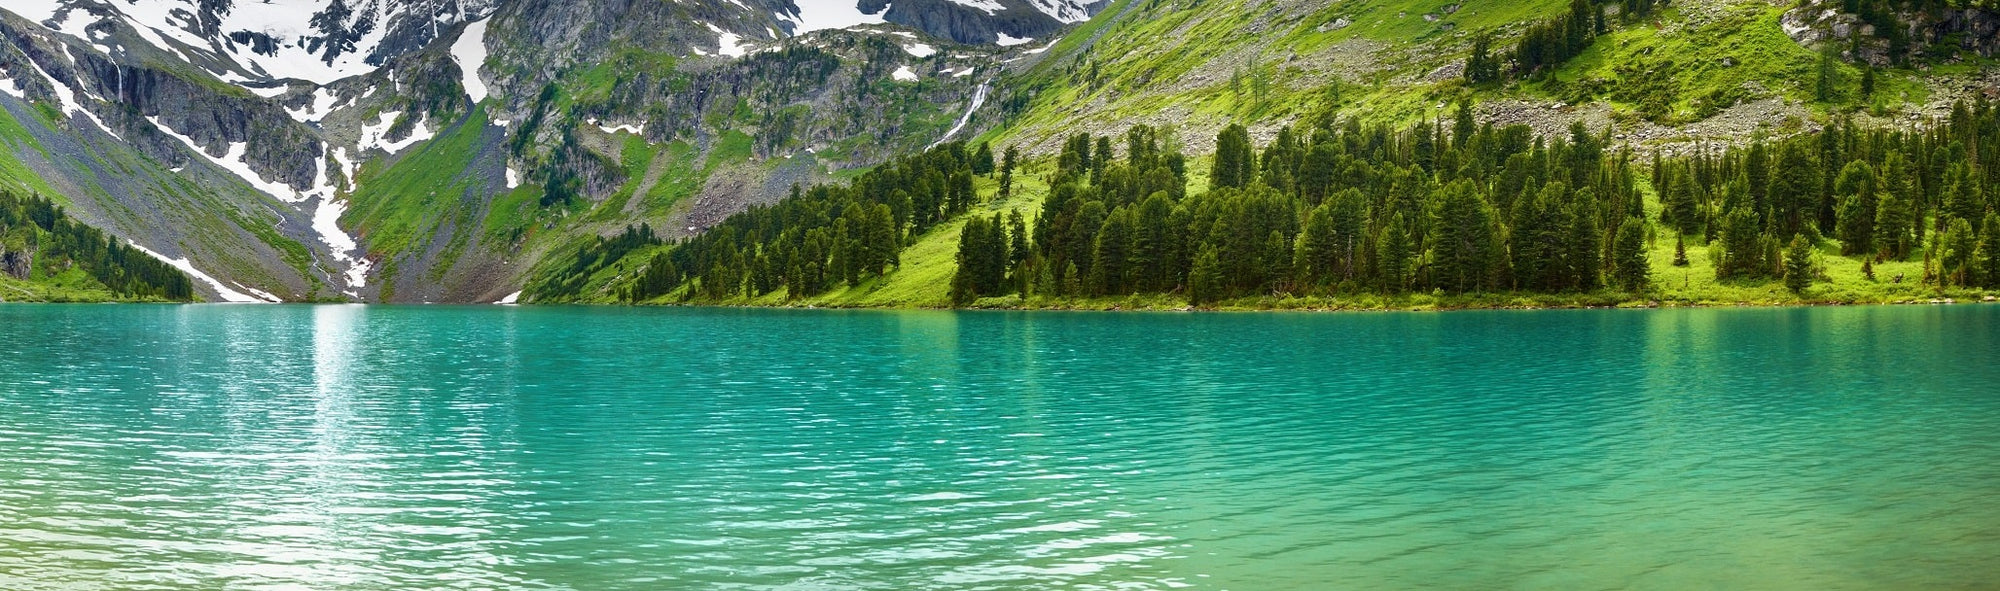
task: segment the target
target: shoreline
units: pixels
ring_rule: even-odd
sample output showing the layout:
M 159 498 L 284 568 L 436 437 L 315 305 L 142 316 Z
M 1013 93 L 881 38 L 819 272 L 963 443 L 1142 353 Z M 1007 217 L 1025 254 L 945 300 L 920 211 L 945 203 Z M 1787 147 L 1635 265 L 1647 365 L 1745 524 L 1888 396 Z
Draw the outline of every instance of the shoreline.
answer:
M 1275 300 L 1275 305 L 1244 305 L 1236 303 L 1202 306 L 1121 300 L 1054 301 L 1037 304 L 1003 302 L 1011 298 L 988 298 L 1003 301 L 957 306 L 802 303 L 712 302 L 632 303 L 575 302 L 542 304 L 528 303 L 522 306 L 602 306 L 638 308 L 657 307 L 823 310 L 930 310 L 1112 312 L 1300 312 L 1323 313 L 1363 312 L 1435 312 L 1501 310 L 1532 311 L 1631 309 L 1787 308 L 1863 306 L 1935 306 L 2000 303 L 2000 297 L 1985 292 L 1928 297 L 1879 300 L 1835 299 L 1824 300 L 1738 301 L 1635 300 L 1590 303 L 1524 302 L 1520 296 L 1506 302 L 1412 302 L 1405 305 L 1386 305 L 1366 303 L 1321 303 L 1318 298 L 1291 298 Z

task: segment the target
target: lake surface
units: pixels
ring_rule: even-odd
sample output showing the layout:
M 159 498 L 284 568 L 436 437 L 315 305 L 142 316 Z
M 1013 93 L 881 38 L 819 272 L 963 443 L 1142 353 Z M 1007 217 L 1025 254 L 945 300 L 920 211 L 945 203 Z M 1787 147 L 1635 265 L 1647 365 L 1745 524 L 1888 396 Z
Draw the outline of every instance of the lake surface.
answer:
M 857 589 L 1934 588 L 1985 587 L 2000 574 L 2000 306 L 1329 314 L 1030 313 L 313 306 L 0 306 L 0 589 Z

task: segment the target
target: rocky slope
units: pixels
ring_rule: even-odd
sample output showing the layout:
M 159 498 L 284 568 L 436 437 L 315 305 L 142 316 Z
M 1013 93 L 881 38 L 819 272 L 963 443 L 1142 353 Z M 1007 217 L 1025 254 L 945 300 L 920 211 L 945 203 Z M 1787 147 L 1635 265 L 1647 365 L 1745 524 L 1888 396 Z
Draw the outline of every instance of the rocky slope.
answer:
M 1029 41 L 1089 15 L 1089 7 L 1064 0 L 986 0 L 890 6 L 769 0 L 685 3 L 323 0 L 259 3 L 218 0 L 32 0 L 0 7 L 0 137 L 11 148 L 0 164 L 0 183 L 60 197 L 79 218 L 215 278 L 198 286 L 207 298 L 248 300 L 493 301 L 517 289 L 524 270 L 545 253 L 640 222 L 681 234 L 805 183 L 925 146 L 962 126 L 979 88 Z

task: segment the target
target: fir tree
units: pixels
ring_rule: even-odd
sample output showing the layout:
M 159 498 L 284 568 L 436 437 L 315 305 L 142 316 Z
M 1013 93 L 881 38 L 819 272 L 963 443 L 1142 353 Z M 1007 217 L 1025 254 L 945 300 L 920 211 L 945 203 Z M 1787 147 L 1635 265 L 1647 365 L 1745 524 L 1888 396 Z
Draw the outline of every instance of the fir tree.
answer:
M 1005 150 L 1000 170 L 1000 175 L 998 183 L 998 196 L 1003 200 L 1011 197 L 1012 175 L 1019 158 L 1018 148 L 1010 146 Z
M 1378 273 L 1383 289 L 1390 293 L 1400 293 L 1407 288 L 1413 248 L 1402 217 L 1399 213 L 1389 220 L 1378 243 L 1376 256 Z
M 2000 289 L 2000 213 L 1988 213 L 1983 222 L 1983 229 L 1979 247 L 1975 256 L 1979 271 L 1978 278 L 1981 284 L 1988 288 Z
M 1492 288 L 1500 252 L 1494 231 L 1491 207 L 1480 198 L 1475 185 L 1463 179 L 1440 190 L 1433 226 L 1436 230 L 1437 238 L 1432 250 L 1437 285 L 1449 291 L 1472 292 Z
M 1795 293 L 1802 293 L 1812 284 L 1814 271 L 1812 256 L 1813 252 L 1811 243 L 1801 234 L 1794 236 L 1786 251 L 1784 268 L 1785 272 L 1784 281 L 1786 288 Z
M 1203 248 L 1195 257 L 1189 277 L 1188 301 L 1190 305 L 1199 306 L 1216 302 L 1223 298 L 1224 286 L 1224 279 L 1217 249 L 1212 244 Z
M 1247 128 L 1233 123 L 1218 135 L 1214 164 L 1210 177 L 1210 190 L 1226 188 L 1240 188 L 1247 187 L 1251 181 L 1255 171 L 1254 157 Z
M 981 142 L 977 147 L 971 158 L 970 167 L 973 174 L 981 176 L 991 175 L 995 169 L 995 162 L 994 155 L 989 142 Z
M 1979 263 L 1976 257 L 1980 239 L 1975 233 L 1970 222 L 1961 218 L 1955 218 L 1950 221 L 1945 232 L 1939 238 L 1942 249 L 1940 276 L 1941 284 L 1969 287 L 1977 284 Z
M 1614 269 L 1613 273 L 1620 288 L 1628 292 L 1636 293 L 1645 291 L 1650 282 L 1650 264 L 1645 247 L 1645 225 L 1642 219 L 1635 217 L 1628 217 L 1620 226 L 1616 235 L 1613 246 Z
M 1842 244 L 1841 253 L 1847 255 L 1872 254 L 1876 251 L 1874 243 L 1874 229 L 1879 201 L 1876 191 L 1876 181 L 1873 167 L 1864 161 L 1857 160 L 1847 164 L 1840 172 L 1835 183 L 1835 193 L 1840 202 L 1836 233 Z

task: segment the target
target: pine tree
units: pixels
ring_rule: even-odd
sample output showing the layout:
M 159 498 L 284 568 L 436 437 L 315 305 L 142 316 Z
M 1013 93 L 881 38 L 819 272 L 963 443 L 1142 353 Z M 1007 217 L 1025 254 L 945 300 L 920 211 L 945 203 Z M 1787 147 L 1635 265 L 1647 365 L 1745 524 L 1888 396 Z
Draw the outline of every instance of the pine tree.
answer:
M 1690 264 L 1686 251 L 1684 236 L 1678 235 L 1676 237 L 1675 253 L 1672 261 L 1672 265 L 1678 267 L 1684 267 Z
M 1721 257 L 1716 257 L 1717 279 L 1728 279 L 1766 276 L 1768 272 L 1762 244 L 1763 237 L 1757 219 L 1746 206 L 1734 209 L 1724 215 L 1723 221 Z
M 1252 180 L 1255 169 L 1254 156 L 1247 129 L 1239 124 L 1232 124 L 1218 135 L 1214 164 L 1210 177 L 1210 190 L 1226 188 L 1246 188 Z
M 1912 232 L 1918 224 L 1916 217 L 1917 203 L 1911 195 L 1911 187 L 1905 160 L 1900 152 L 1892 152 L 1885 160 L 1882 174 L 1879 180 L 1875 223 L 1873 229 L 1873 235 L 1882 256 L 1890 260 L 1902 260 L 1908 258 L 1915 244 Z
M 1781 237 L 1804 232 L 1808 213 L 1818 201 L 1816 197 L 1820 183 L 1816 180 L 1817 170 L 1810 154 L 1796 142 L 1786 142 L 1779 150 L 1778 166 L 1773 172 L 1768 193 L 1770 206 L 1775 219 L 1772 223 Z
M 956 259 L 957 265 L 950 288 L 951 300 L 957 305 L 966 305 L 977 299 L 981 294 L 983 271 L 990 265 L 986 259 L 990 253 L 991 231 L 985 218 L 973 216 L 961 227 L 960 246 Z
M 1835 182 L 1834 190 L 1841 202 L 1836 231 L 1842 243 L 1841 253 L 1845 255 L 1872 254 L 1876 252 L 1874 241 L 1874 230 L 1879 202 L 1876 192 L 1876 180 L 1873 168 L 1863 160 L 1856 160 L 1843 167 Z
M 978 176 L 987 176 L 994 173 L 994 146 L 988 142 L 980 142 L 980 147 L 972 151 L 972 174 L 978 174 Z
M 1377 247 L 1376 263 L 1382 286 L 1385 291 L 1392 293 L 1400 293 L 1408 287 L 1408 282 L 1411 254 L 1413 250 L 1408 233 L 1404 229 L 1404 220 L 1400 214 L 1396 214 L 1387 223 Z
M 1577 192 L 1570 207 L 1568 246 L 1564 259 L 1569 270 L 1569 288 L 1581 291 L 1591 291 L 1601 286 L 1602 256 L 1602 236 L 1597 220 L 1594 191 L 1586 188 Z
M 1628 217 L 1618 229 L 1613 246 L 1614 269 L 1613 273 L 1620 288 L 1628 292 L 1636 293 L 1645 291 L 1650 281 L 1650 264 L 1645 247 L 1645 225 L 1642 219 L 1635 217 Z
M 1464 74 L 1468 82 L 1475 84 L 1480 84 L 1497 81 L 1500 77 L 1500 67 L 1499 60 L 1491 53 L 1492 35 L 1488 32 L 1482 32 L 1473 39 L 1471 54 L 1467 61 Z
M 2000 213 L 1988 213 L 1982 225 L 1983 229 L 1979 247 L 1975 257 L 1979 267 L 1978 275 L 1982 285 L 1989 288 L 2000 289 Z
M 1813 252 L 1811 243 L 1801 234 L 1794 236 L 1785 254 L 1785 274 L 1784 281 L 1786 288 L 1795 293 L 1802 293 L 1812 284 L 1814 271 L 1812 256 Z
M 1942 248 L 1940 278 L 1942 284 L 1969 287 L 1977 284 L 1979 262 L 1976 258 L 1979 240 L 1970 223 L 1961 217 L 1950 220 L 1946 230 L 1939 238 Z
M 1005 151 L 1000 170 L 998 196 L 1003 200 L 1011 197 L 1012 175 L 1019 157 L 1017 148 L 1010 146 Z
M 1492 208 L 1482 200 L 1471 180 L 1460 180 L 1439 190 L 1434 223 L 1436 238 L 1433 248 L 1433 266 L 1436 270 L 1435 279 L 1439 287 L 1456 292 L 1474 292 L 1492 287 L 1501 253 L 1494 233 Z
M 1216 302 L 1223 298 L 1225 281 L 1217 250 L 1212 244 L 1204 247 L 1195 257 L 1189 279 L 1188 300 L 1190 305 L 1199 306 Z
M 1096 146 L 1091 165 L 1091 181 L 1092 185 L 1098 185 L 1106 169 L 1110 165 L 1113 158 L 1111 138 L 1106 136 L 1096 138 Z

